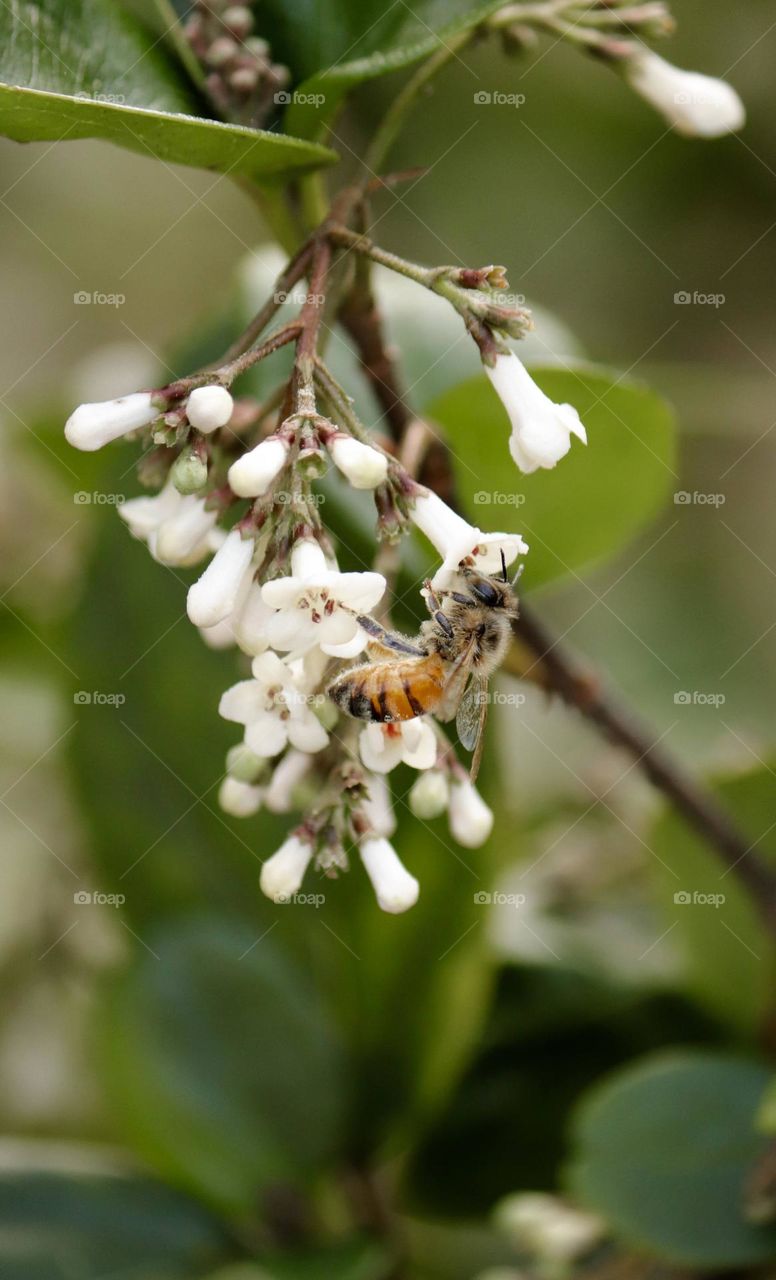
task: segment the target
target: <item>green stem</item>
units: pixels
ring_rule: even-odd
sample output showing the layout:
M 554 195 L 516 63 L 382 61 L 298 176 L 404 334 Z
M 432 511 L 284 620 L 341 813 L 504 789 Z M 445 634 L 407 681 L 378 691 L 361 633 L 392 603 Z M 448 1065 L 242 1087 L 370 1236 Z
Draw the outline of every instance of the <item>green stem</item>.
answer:
M 471 38 L 471 31 L 467 31 L 451 38 L 418 68 L 392 103 L 366 150 L 363 162 L 371 177 L 380 172 L 409 112 L 414 106 L 417 96 L 443 66 L 447 64 Z
M 427 288 L 432 288 L 439 269 L 425 267 L 405 259 L 377 245 L 366 236 L 342 226 L 337 225 L 329 228 L 328 235 L 336 243 L 346 246 L 395 272 L 404 276 Z

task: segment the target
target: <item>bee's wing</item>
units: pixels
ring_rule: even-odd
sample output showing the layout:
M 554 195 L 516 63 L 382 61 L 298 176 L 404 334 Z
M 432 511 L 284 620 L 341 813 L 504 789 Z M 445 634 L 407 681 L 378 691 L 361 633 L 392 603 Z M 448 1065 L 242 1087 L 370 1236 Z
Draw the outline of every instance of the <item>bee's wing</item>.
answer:
M 437 719 L 444 722 L 452 720 L 456 716 L 461 703 L 470 673 L 476 646 L 476 638 L 473 636 L 466 648 L 452 666 L 446 679 L 444 695 L 435 713 Z
M 471 770 L 472 781 L 476 778 L 479 768 L 484 740 L 484 730 L 488 710 L 487 681 L 479 677 L 475 676 L 471 681 L 461 701 L 456 718 L 456 727 L 460 742 L 466 749 L 474 752 Z

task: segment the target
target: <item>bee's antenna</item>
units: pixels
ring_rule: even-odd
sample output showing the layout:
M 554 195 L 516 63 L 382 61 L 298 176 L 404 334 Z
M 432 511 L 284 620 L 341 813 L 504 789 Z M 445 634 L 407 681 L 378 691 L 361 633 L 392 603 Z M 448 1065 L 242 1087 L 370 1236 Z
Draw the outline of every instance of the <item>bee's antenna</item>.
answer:
M 522 575 L 525 567 L 524 563 L 521 563 L 517 569 L 510 585 L 514 588 Z
M 502 548 L 501 553 L 502 575 L 503 580 L 506 584 L 508 582 L 507 569 L 504 551 Z

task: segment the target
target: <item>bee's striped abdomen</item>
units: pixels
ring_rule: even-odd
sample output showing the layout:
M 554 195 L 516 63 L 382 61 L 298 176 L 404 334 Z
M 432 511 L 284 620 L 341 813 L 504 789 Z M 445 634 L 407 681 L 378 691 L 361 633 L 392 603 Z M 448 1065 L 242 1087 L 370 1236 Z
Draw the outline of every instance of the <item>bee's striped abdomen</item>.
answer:
M 433 711 L 439 702 L 444 689 L 445 673 L 442 661 L 437 654 L 406 661 L 368 664 L 344 673 L 333 682 L 328 691 L 330 697 L 343 710 L 353 717 L 383 723 L 408 720 Z

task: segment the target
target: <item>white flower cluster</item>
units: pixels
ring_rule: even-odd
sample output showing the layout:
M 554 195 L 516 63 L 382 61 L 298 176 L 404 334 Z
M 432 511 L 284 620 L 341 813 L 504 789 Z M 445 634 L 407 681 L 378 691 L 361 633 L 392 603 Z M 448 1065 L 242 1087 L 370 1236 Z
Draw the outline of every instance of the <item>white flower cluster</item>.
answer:
M 465 847 L 478 848 L 490 835 L 494 817 L 449 749 L 449 744 L 431 715 L 388 724 L 341 719 L 324 691 L 338 663 L 363 653 L 371 638 L 358 620 L 376 609 L 386 591 L 386 579 L 377 571 L 341 572 L 324 528 L 293 515 L 281 532 L 274 494 L 280 483 L 292 485 L 299 461 L 301 433 L 291 419 L 229 464 L 226 485 L 202 495 L 179 491 L 173 467 L 156 495 L 126 500 L 118 509 L 133 535 L 145 542 L 154 558 L 167 565 L 190 566 L 208 557 L 207 566 L 188 590 L 187 613 L 209 646 L 237 646 L 251 661 L 250 676 L 223 692 L 219 714 L 243 728 L 243 739 L 229 753 L 219 795 L 221 807 L 235 817 L 302 810 L 304 819 L 263 866 L 260 881 L 264 893 L 280 903 L 293 899 L 311 862 L 330 876 L 347 866 L 346 846 L 355 844 L 382 910 L 396 913 L 416 902 L 420 888 L 389 841 L 397 825 L 387 775 L 402 763 L 420 774 L 409 794 L 409 809 L 422 822 L 447 814 L 452 837 Z M 144 392 L 76 410 L 65 428 L 70 442 L 89 450 L 159 420 L 163 431 L 181 422 L 207 436 L 229 423 L 235 406 L 227 389 L 214 384 L 193 389 L 183 405 L 168 405 L 162 392 Z M 497 574 L 528 548 L 519 535 L 485 532 L 471 525 L 433 493 L 416 486 L 406 516 L 428 538 L 441 560 L 432 585 L 442 590 L 464 562 L 486 574 Z M 388 455 L 322 421 L 319 438 L 339 472 L 357 489 L 374 488 L 387 481 Z M 227 531 L 220 522 L 229 504 L 243 498 L 254 501 L 248 515 Z M 270 518 L 255 519 L 258 508 Z

